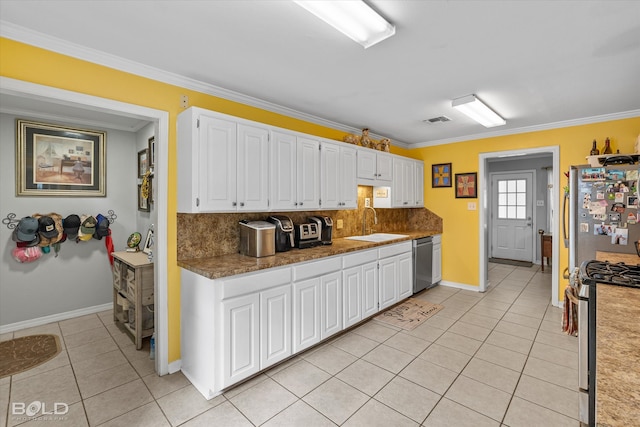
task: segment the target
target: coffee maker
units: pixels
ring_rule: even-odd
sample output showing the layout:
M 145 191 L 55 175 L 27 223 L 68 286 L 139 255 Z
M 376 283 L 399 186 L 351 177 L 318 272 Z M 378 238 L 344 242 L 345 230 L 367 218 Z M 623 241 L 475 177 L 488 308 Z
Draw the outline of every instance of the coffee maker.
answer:
M 311 216 L 313 217 L 308 217 L 308 221 L 317 224 L 321 231 L 320 236 L 320 241 L 322 245 L 332 245 L 332 234 L 333 222 L 331 217 L 325 216 Z
M 295 246 L 294 239 L 294 228 L 292 220 L 289 217 L 281 215 L 272 215 L 267 220 L 276 225 L 275 236 L 275 248 L 276 252 L 283 252 L 288 251 Z

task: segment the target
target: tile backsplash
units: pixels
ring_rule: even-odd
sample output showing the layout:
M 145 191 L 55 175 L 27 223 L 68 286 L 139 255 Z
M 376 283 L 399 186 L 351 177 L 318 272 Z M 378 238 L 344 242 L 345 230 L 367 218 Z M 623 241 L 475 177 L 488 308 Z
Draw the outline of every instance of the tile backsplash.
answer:
M 239 251 L 239 228 L 238 221 L 243 220 L 265 220 L 268 216 L 273 214 L 289 216 L 295 224 L 307 222 L 307 217 L 315 215 L 329 216 L 334 220 L 333 233 L 333 239 L 362 234 L 362 220 L 366 197 L 373 200 L 373 187 L 358 186 L 358 208 L 353 210 L 276 212 L 270 213 L 235 213 L 177 214 L 177 256 L 178 260 L 218 256 L 236 253 Z M 406 230 L 435 230 L 442 233 L 442 219 L 426 208 L 376 209 L 379 224 L 373 225 L 373 217 L 372 213 L 367 213 L 367 229 L 372 228 L 377 232 L 396 232 Z M 337 229 L 337 220 L 343 220 L 343 229 Z

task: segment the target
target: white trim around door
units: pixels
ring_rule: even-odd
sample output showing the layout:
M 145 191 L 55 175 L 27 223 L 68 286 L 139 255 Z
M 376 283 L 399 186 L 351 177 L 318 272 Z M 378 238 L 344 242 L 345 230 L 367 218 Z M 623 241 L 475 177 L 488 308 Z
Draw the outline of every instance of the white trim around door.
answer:
M 490 179 L 487 169 L 487 161 L 494 158 L 515 157 L 544 153 L 550 153 L 553 157 L 553 181 L 552 196 L 554 201 L 559 201 L 560 181 L 559 146 L 543 147 L 483 153 L 479 154 L 479 168 L 478 181 L 480 185 L 479 200 L 480 211 L 479 218 L 479 288 L 480 292 L 486 291 L 490 285 L 488 278 L 488 263 L 490 238 L 489 217 L 489 208 L 487 204 L 491 199 L 488 193 L 490 189 Z M 551 233 L 558 238 L 553 239 L 552 258 L 552 290 L 551 301 L 554 306 L 559 306 L 558 290 L 559 286 L 559 244 L 561 240 L 559 227 L 560 221 L 560 210 L 556 208 L 553 213 L 553 225 Z
M 168 352 L 168 316 L 167 231 L 168 158 L 169 118 L 168 112 L 108 99 L 65 90 L 0 76 L 0 93 L 22 97 L 55 101 L 61 104 L 90 109 L 107 113 L 147 120 L 156 124 L 156 156 L 154 184 L 158 188 L 156 201 L 157 219 L 154 254 L 156 266 L 155 271 L 155 306 L 160 308 L 157 312 L 156 335 L 156 371 L 160 376 L 169 373 Z

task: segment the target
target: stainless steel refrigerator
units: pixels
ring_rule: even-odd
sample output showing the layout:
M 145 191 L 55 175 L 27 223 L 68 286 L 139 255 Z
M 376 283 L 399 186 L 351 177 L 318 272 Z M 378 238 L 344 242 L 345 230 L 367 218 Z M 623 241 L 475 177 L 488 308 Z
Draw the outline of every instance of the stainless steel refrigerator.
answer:
M 570 172 L 569 198 L 568 221 L 568 237 L 565 229 L 565 243 L 569 248 L 569 267 L 571 271 L 585 261 L 596 259 L 596 251 L 636 254 L 635 242 L 640 240 L 640 219 L 638 215 L 638 193 L 637 195 L 639 165 L 615 164 L 601 167 L 581 166 L 572 166 Z M 567 222 L 565 217 L 565 228 Z
M 605 252 L 637 254 L 635 244 L 640 238 L 640 219 L 638 215 L 638 185 L 639 169 L 637 164 L 613 164 L 605 166 L 593 167 L 588 165 L 571 167 L 569 177 L 569 196 L 563 208 L 565 246 L 569 247 L 569 268 L 572 273 L 575 267 L 579 267 L 586 261 L 595 260 L 597 251 Z M 595 290 L 584 281 L 579 288 L 578 297 L 578 327 L 579 355 L 578 359 L 579 381 L 579 418 L 581 422 L 590 426 L 595 426 L 596 396 L 595 337 L 596 295 Z M 606 254 L 602 255 L 601 260 L 606 260 Z M 636 159 L 628 159 L 633 163 Z

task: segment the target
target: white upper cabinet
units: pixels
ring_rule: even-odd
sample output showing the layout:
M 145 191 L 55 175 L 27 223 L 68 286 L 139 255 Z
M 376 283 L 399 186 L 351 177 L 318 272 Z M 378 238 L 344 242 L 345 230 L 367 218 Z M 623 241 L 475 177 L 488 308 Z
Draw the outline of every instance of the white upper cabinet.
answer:
M 320 202 L 320 162 L 319 141 L 291 133 L 272 130 L 271 135 L 271 171 L 270 210 L 277 210 L 281 211 L 318 209 Z
M 322 141 L 321 146 L 321 209 L 353 209 L 357 208 L 356 155 L 356 149 L 349 145 L 345 144 Z
M 391 181 L 393 177 L 393 156 L 384 152 L 379 152 L 371 149 L 360 147 L 357 152 L 357 175 L 359 183 L 366 185 L 371 185 L 377 181 Z
M 268 128 L 245 124 L 232 117 L 193 107 L 178 115 L 178 212 L 196 213 L 201 212 L 227 212 L 268 210 L 269 153 Z
M 415 207 L 424 207 L 424 162 L 418 159 L 415 163 Z

